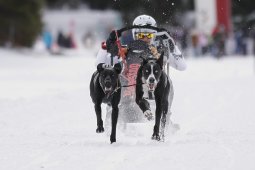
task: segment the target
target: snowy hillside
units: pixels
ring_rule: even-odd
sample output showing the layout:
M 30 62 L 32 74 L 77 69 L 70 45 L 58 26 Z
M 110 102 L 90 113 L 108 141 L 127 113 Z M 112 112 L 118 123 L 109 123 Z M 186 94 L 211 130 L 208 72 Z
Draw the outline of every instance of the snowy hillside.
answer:
M 169 134 L 164 143 L 150 140 L 152 132 L 152 124 L 134 125 L 124 132 L 119 129 L 117 131 L 117 142 L 111 146 L 107 134 L 96 134 L 96 118 L 89 94 L 89 85 L 90 77 L 94 70 L 95 54 L 89 51 L 69 56 L 55 56 L 41 55 L 28 51 L 8 51 L 0 48 L 0 156 L 0 170 L 37 170 L 41 169 L 54 170 L 137 170 L 153 170 L 157 169 L 164 170 L 228 170 L 254 170 L 255 166 L 254 160 L 255 154 L 255 110 L 254 106 L 255 90 L 255 75 L 253 71 L 253 57 L 230 57 L 219 60 L 209 58 L 197 59 L 187 59 L 188 70 L 184 72 L 171 70 L 175 91 L 175 96 L 172 109 L 172 120 L 180 125 L 181 129 L 175 134 Z

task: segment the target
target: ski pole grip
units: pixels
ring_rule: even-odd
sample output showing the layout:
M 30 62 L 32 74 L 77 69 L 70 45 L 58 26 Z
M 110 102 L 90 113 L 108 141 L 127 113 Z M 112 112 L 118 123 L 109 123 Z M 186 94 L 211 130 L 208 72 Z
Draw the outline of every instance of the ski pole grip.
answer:
M 101 48 L 105 50 L 107 49 L 105 40 L 104 42 L 101 43 Z

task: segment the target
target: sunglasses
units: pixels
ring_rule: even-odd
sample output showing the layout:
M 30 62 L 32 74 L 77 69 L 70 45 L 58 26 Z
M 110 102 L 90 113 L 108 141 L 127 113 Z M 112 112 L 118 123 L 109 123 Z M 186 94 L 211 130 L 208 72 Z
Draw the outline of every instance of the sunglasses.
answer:
M 152 33 L 137 33 L 136 36 L 138 39 L 142 39 L 146 37 L 149 39 L 153 38 L 154 36 L 154 34 Z

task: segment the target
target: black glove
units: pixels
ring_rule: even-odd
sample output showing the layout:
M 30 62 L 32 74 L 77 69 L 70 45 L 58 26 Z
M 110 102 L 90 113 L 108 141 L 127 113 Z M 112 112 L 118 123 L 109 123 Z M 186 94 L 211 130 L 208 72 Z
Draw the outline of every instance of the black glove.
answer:
M 115 41 L 113 42 L 108 39 L 107 38 L 106 45 L 107 52 L 112 53 L 110 54 L 114 56 L 118 55 L 118 51 L 119 51 L 117 44 L 116 45 Z
M 120 37 L 121 35 L 121 31 L 119 30 L 114 30 L 109 34 L 109 38 L 108 39 L 113 42 L 115 42 L 117 39 L 116 34 L 117 32 L 117 36 Z
M 113 56 L 119 55 L 118 54 L 118 49 L 119 51 L 117 44 L 115 43 L 117 39 L 116 35 L 116 31 L 119 38 L 121 35 L 121 31 L 119 30 L 114 30 L 109 34 L 109 38 L 107 39 L 106 44 L 107 52 L 111 53 Z

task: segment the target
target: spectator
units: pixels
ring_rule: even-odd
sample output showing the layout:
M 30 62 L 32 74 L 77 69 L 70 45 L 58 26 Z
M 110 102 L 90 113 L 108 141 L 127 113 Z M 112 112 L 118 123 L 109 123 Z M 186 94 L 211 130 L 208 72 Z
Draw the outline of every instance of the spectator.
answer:
M 47 49 L 50 50 L 51 50 L 51 48 L 53 41 L 52 34 L 48 31 L 46 30 L 44 31 L 42 37 L 43 35 L 43 41 L 45 44 Z
M 214 30 L 212 34 L 213 41 L 213 45 L 212 50 L 213 50 L 212 52 L 215 57 L 219 58 L 223 56 L 224 54 L 225 56 L 225 42 L 226 36 L 225 29 L 224 25 L 218 25 Z

